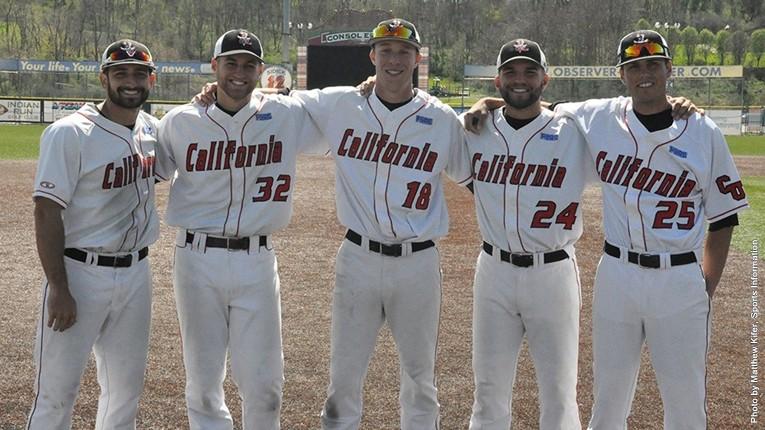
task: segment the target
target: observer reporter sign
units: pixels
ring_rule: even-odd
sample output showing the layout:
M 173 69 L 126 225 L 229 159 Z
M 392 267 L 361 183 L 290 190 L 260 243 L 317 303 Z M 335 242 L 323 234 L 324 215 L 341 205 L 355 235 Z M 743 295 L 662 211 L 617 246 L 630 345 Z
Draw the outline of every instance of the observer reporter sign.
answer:
M 552 78 L 575 79 L 619 79 L 619 73 L 618 69 L 612 66 L 551 66 L 547 72 Z M 743 77 L 743 66 L 678 66 L 674 65 L 672 72 L 672 78 L 738 78 Z
M 613 66 L 549 66 L 548 73 L 552 78 L 565 79 L 619 79 L 619 72 L 617 68 Z M 743 77 L 743 66 L 682 66 L 674 65 L 672 72 L 673 78 L 681 79 L 694 78 L 706 79 L 713 78 L 739 78 Z M 496 74 L 496 66 L 465 65 L 464 74 L 466 78 L 493 78 Z

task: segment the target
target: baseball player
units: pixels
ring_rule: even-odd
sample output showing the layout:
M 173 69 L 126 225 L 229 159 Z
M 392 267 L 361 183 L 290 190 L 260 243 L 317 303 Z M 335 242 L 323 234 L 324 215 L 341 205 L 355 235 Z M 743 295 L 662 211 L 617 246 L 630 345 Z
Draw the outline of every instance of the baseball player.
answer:
M 664 429 L 706 429 L 706 361 L 710 324 L 710 301 L 720 279 L 726 260 L 733 227 L 738 224 L 736 214 L 748 206 L 743 187 L 722 133 L 710 119 L 696 114 L 682 121 L 672 119 L 666 96 L 666 83 L 673 69 L 667 41 L 655 31 L 643 30 L 629 33 L 619 42 L 617 66 L 630 97 L 588 101 L 581 104 L 561 106 L 584 132 L 603 189 L 605 244 L 604 253 L 597 270 L 593 303 L 594 405 L 589 429 L 625 429 L 636 385 L 642 345 L 646 341 L 664 405 Z M 704 245 L 707 222 L 709 231 Z
M 67 429 L 71 427 L 72 410 L 91 349 L 95 353 L 100 391 L 95 429 L 134 429 L 139 397 L 143 387 L 150 324 L 151 286 L 147 247 L 158 238 L 158 221 L 154 203 L 156 120 L 140 110 L 155 82 L 155 67 L 149 50 L 141 43 L 126 39 L 111 43 L 102 54 L 100 81 L 106 92 L 106 99 L 97 105 L 88 103 L 75 113 L 52 124 L 43 133 L 33 196 L 37 248 L 45 275 L 42 291 L 42 306 L 35 347 L 35 396 L 26 429 Z
M 321 142 L 318 131 L 296 100 L 280 96 L 264 96 L 253 91 L 263 67 L 263 51 L 259 39 L 248 30 L 227 31 L 215 43 L 212 66 L 217 78 L 217 102 L 211 106 L 184 105 L 169 112 L 160 122 L 161 170 L 174 173 L 167 210 L 167 223 L 178 228 L 173 276 L 186 372 L 186 396 L 190 429 L 233 429 L 232 419 L 224 401 L 223 382 L 225 375 L 227 351 L 230 351 L 232 375 L 242 399 L 243 429 L 278 429 L 282 394 L 283 364 L 279 286 L 276 257 L 270 235 L 288 225 L 291 213 L 297 154 L 308 150 Z
M 511 422 L 511 401 L 517 358 L 525 335 L 537 374 L 541 407 L 539 429 L 581 429 L 576 394 L 579 331 L 580 287 L 574 245 L 582 233 L 580 202 L 583 189 L 587 182 L 595 182 L 594 169 L 581 133 L 570 119 L 542 108 L 540 98 L 549 80 L 545 55 L 537 43 L 526 39 L 516 39 L 502 46 L 497 59 L 498 74 L 494 81 L 505 102 L 505 108 L 492 111 L 491 122 L 477 134 L 467 133 L 469 153 L 464 161 L 472 167 L 477 215 L 484 246 L 476 264 L 473 318 L 473 367 L 476 387 L 470 430 L 508 430 Z
M 439 255 L 434 242 L 448 231 L 448 217 L 441 179 L 444 172 L 458 183 L 468 183 L 471 178 L 470 167 L 459 162 L 465 157 L 464 133 L 455 113 L 435 98 L 412 87 L 412 74 L 420 59 L 420 38 L 414 24 L 401 19 L 381 21 L 372 31 L 370 58 L 376 69 L 375 93 L 367 98 L 351 87 L 294 92 L 328 140 L 331 153 L 336 163 L 336 188 L 338 219 L 348 229 L 336 259 L 336 281 L 333 300 L 330 383 L 322 417 L 323 429 L 358 429 L 362 413 L 362 387 L 379 330 L 387 321 L 398 348 L 401 367 L 401 429 L 437 429 L 439 416 L 434 373 L 441 297 Z

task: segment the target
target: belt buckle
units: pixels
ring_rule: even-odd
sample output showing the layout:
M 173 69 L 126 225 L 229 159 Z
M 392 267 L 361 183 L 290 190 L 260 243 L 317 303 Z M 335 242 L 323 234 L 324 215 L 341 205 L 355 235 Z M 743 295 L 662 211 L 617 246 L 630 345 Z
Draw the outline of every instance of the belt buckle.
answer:
M 639 253 L 638 256 L 638 265 L 644 267 L 655 268 L 660 266 L 660 260 L 658 255 L 645 253 Z
M 132 261 L 132 254 L 127 254 L 129 255 L 121 256 L 116 256 L 112 257 L 113 259 L 112 264 L 112 268 L 123 267 L 128 267 L 131 265 Z
M 510 259 L 512 264 L 519 267 L 529 267 L 534 266 L 533 255 L 529 254 L 510 254 Z M 532 260 L 529 262 L 528 260 Z
M 381 242 L 380 247 L 380 253 L 386 256 L 398 257 L 402 256 L 402 252 L 403 246 L 398 244 L 390 245 L 382 244 Z

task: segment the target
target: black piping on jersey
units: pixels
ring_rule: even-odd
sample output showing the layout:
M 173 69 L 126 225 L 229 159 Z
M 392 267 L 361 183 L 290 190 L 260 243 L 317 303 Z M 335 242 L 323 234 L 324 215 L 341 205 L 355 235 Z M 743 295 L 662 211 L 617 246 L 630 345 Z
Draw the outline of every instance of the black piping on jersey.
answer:
M 372 194 L 373 212 L 375 216 L 375 220 L 379 226 L 380 222 L 376 210 L 376 198 L 375 194 L 377 174 L 379 166 L 379 159 L 375 161 L 375 173 L 373 181 L 373 189 L 371 190 Z M 383 136 L 384 130 L 382 123 L 379 118 L 376 114 L 369 101 L 369 96 L 366 100 L 369 108 L 373 115 L 377 121 L 380 127 L 380 136 Z M 395 231 L 393 231 L 394 238 L 396 236 Z M 392 230 L 392 223 L 391 228 Z
M 135 189 L 138 200 L 137 206 L 131 210 L 131 226 L 126 231 L 122 241 L 118 249 L 122 251 L 129 233 L 134 227 L 136 230 L 135 239 L 131 250 L 137 246 L 138 234 L 134 212 L 140 207 L 141 201 L 141 194 L 138 185 L 138 181 L 134 181 L 133 185 Z M 108 130 L 94 121 L 94 120 L 78 111 L 75 113 L 77 113 L 93 123 L 95 126 L 116 137 L 123 141 L 128 146 L 131 156 L 137 155 L 133 152 L 133 148 L 127 140 L 120 136 Z
M 244 208 L 243 209 L 246 191 L 246 166 L 244 163 L 242 167 L 243 177 L 242 198 L 241 200 L 239 214 L 237 220 L 237 225 L 235 235 L 235 237 L 239 237 L 239 233 L 241 218 Z M 240 142 L 243 147 L 244 145 L 244 131 L 249 121 L 256 117 L 265 103 L 262 98 L 259 100 L 261 103 L 257 108 L 253 114 L 247 119 L 241 127 L 240 132 Z
M 392 217 L 390 212 L 390 208 L 388 202 L 388 189 L 390 182 L 390 174 L 394 164 L 388 164 L 388 170 L 386 179 L 385 198 L 386 207 L 387 213 L 391 224 L 391 228 L 393 231 L 393 226 Z M 394 142 L 398 142 L 397 137 L 402 125 L 409 119 L 420 111 L 424 108 L 430 103 L 426 101 L 421 107 L 417 109 L 412 113 L 403 119 L 396 130 L 393 140 Z M 395 236 L 395 230 L 394 233 Z
M 226 236 L 226 229 L 229 217 L 230 210 L 233 200 L 233 180 L 232 169 L 228 168 L 229 176 L 229 204 L 228 204 L 226 216 L 221 234 L 221 236 Z M 226 142 L 230 141 L 227 130 L 210 116 L 208 111 L 210 106 L 205 107 L 205 114 L 209 120 L 219 127 L 223 131 L 226 138 Z
M 47 195 L 51 197 L 50 199 L 56 202 L 56 203 L 60 202 L 63 203 L 62 207 L 67 208 L 69 203 L 58 196 L 49 192 L 43 190 L 37 189 L 34 192 Z
M 516 202 L 515 206 L 516 212 L 516 233 L 523 252 L 527 252 L 522 240 L 519 216 L 519 207 L 518 203 L 521 183 L 519 182 L 516 186 Z M 532 139 L 548 126 L 555 117 L 554 114 L 543 126 L 530 135 L 526 142 L 523 144 L 521 152 L 520 161 L 522 164 L 525 153 L 525 149 Z M 507 196 L 506 198 L 507 181 L 504 181 L 503 186 L 503 226 L 506 234 L 507 232 L 506 218 L 507 206 Z M 510 159 L 510 151 L 508 142 L 506 138 L 496 125 L 496 121 L 492 121 L 492 124 L 505 143 L 506 149 L 506 156 Z M 508 241 L 508 249 L 511 253 L 512 251 L 509 240 Z M 503 114 L 503 120 L 507 121 Z
M 643 250 L 648 251 L 646 236 L 646 231 L 645 224 L 642 213 L 640 209 L 641 197 L 644 190 L 643 190 L 642 186 L 638 193 L 637 204 L 637 210 L 640 217 L 643 245 Z M 660 148 L 680 138 L 688 128 L 688 121 L 685 119 L 685 125 L 679 134 L 675 137 L 665 142 L 659 144 L 654 147 L 647 161 L 646 167 L 650 168 L 652 158 L 656 151 Z M 627 105 L 625 105 L 623 119 L 624 117 L 624 123 L 635 145 L 635 154 L 634 159 L 637 159 L 638 143 L 636 138 L 630 127 L 627 116 Z M 626 206 L 626 195 L 629 185 L 625 189 L 625 208 Z M 628 228 L 629 233 L 629 216 L 627 216 Z M 630 243 L 632 243 L 631 236 L 630 238 Z
M 232 170 L 234 169 L 229 168 L 229 202 L 225 219 L 221 235 L 225 237 L 228 222 L 230 214 L 231 207 L 233 203 L 233 175 Z M 235 235 L 235 237 L 238 237 L 239 227 L 239 222 L 241 218 L 241 215 L 244 202 L 244 195 L 246 191 L 246 166 L 243 165 L 242 168 L 244 179 L 242 190 L 242 201 L 240 204 L 240 208 Z M 216 125 L 223 131 L 226 138 L 226 143 L 230 140 L 227 129 L 210 116 L 208 111 L 210 106 L 205 107 L 205 115 Z M 262 103 L 247 120 L 242 127 L 242 131 L 247 122 L 259 112 L 262 105 Z M 243 146 L 243 139 L 241 143 Z M 242 135 L 243 137 L 243 130 Z
M 142 147 L 142 138 L 141 138 L 143 130 L 141 129 L 138 133 L 138 143 L 141 154 L 144 154 L 144 151 Z M 148 223 L 149 216 L 147 210 L 148 201 L 148 197 L 144 202 L 143 206 L 144 208 L 144 215 Z M 153 185 L 148 181 L 155 180 L 151 177 L 147 176 L 145 180 L 146 182 L 147 189 L 150 189 Z M 138 236 L 136 233 L 136 243 L 135 248 L 137 245 L 137 240 Z M 155 157 L 156 155 L 156 147 L 155 149 Z M 143 170 L 143 164 L 142 167 Z M 155 161 L 156 163 L 156 158 Z
M 44 330 L 46 321 L 45 314 L 47 307 L 46 303 L 48 295 L 48 291 L 49 283 L 46 279 L 43 291 L 43 295 L 41 307 L 39 346 L 39 352 L 37 366 L 36 391 L 31 412 L 27 421 L 26 430 L 30 429 L 33 418 L 36 411 L 41 390 L 41 382 L 43 362 L 43 350 L 45 330 Z

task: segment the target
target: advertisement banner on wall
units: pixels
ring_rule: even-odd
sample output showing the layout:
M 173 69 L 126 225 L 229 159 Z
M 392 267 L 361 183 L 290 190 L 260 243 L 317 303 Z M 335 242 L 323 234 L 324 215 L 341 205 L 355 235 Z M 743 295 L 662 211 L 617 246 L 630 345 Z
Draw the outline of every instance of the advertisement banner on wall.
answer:
M 41 101 L 17 100 L 0 100 L 0 122 L 40 122 L 41 116 Z
M 49 101 L 44 101 L 43 114 L 43 122 L 51 123 L 75 112 L 87 102 L 81 101 Z

